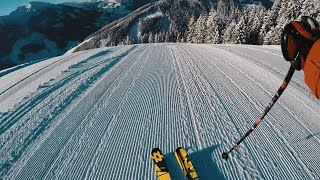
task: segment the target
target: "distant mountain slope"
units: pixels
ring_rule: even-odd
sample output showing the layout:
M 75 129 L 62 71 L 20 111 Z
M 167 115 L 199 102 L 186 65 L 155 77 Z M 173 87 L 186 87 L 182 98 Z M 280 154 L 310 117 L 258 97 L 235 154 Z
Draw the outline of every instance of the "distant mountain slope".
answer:
M 111 1 L 103 1 L 80 3 L 72 3 L 54 4 L 39 2 L 31 2 L 25 6 L 19 7 L 9 15 L 0 17 L 0 70 L 19 64 L 41 59 L 53 57 L 62 54 L 83 40 L 88 36 L 107 24 L 130 13 L 140 4 L 152 2 L 150 1 L 136 3 L 124 1 L 123 2 Z
M 77 51 L 101 47 L 128 44 L 162 42 L 216 43 L 217 44 L 223 43 L 242 44 L 280 44 L 280 38 L 283 27 L 292 20 L 298 19 L 304 15 L 312 16 L 320 20 L 320 1 L 316 0 L 278 0 L 274 1 L 264 0 L 186 0 L 164 0 L 154 3 L 148 4 L 136 11 L 125 17 L 104 27 L 95 33 L 86 38 L 85 42 L 73 49 Z
M 143 43 L 150 42 L 175 42 L 184 41 L 189 22 L 192 17 L 199 17 L 200 14 L 208 13 L 211 8 L 217 9 L 218 13 L 221 18 L 228 17 L 237 9 L 245 9 L 251 6 L 258 5 L 262 5 L 269 9 L 272 5 L 272 1 L 266 0 L 191 0 L 161 0 L 161 1 L 148 4 L 142 7 L 125 17 L 107 25 L 95 33 L 85 39 L 91 39 L 77 47 L 75 51 L 79 51 L 89 49 L 106 46 L 111 46 L 121 44 Z

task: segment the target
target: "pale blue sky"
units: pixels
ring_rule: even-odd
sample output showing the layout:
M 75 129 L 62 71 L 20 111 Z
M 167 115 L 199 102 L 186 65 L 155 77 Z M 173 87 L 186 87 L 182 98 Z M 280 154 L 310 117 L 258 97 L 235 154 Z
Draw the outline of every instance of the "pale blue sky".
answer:
M 82 1 L 80 0 L 0 0 L 0 16 L 7 15 L 11 12 L 18 8 L 17 7 L 25 5 L 32 1 L 46 2 L 53 3 L 69 2 L 78 1 Z

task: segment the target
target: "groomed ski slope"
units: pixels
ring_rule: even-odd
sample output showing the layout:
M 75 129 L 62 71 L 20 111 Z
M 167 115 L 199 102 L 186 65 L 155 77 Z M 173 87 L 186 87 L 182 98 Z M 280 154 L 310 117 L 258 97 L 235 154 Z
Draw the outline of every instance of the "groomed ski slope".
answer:
M 233 151 L 228 161 L 222 160 L 221 155 L 247 131 L 269 102 L 281 83 L 290 65 L 282 59 L 280 47 L 276 46 L 216 45 L 170 44 L 145 44 L 97 49 L 66 55 L 0 72 L 0 179 L 129 179 L 157 179 L 150 156 L 153 147 L 159 147 L 165 155 L 172 179 L 185 179 L 174 158 L 173 152 L 179 145 L 186 148 L 201 180 L 224 179 L 320 179 L 320 102 L 314 98 L 304 83 L 302 72 L 297 72 L 287 89 L 260 125 L 244 142 L 239 149 Z

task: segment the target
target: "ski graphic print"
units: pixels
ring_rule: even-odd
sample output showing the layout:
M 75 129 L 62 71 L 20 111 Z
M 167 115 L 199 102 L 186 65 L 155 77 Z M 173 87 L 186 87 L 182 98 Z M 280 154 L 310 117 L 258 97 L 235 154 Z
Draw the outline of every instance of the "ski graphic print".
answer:
M 198 179 L 198 176 L 194 168 L 192 163 L 189 158 L 188 155 L 187 151 L 182 147 L 178 147 L 175 151 L 175 154 L 174 152 L 177 161 L 181 169 L 188 180 L 194 180 Z
M 159 148 L 154 148 L 151 153 L 151 157 L 153 161 L 156 172 L 159 178 L 159 180 L 168 180 L 172 179 L 170 177 L 169 171 L 166 164 L 163 153 L 161 151 Z

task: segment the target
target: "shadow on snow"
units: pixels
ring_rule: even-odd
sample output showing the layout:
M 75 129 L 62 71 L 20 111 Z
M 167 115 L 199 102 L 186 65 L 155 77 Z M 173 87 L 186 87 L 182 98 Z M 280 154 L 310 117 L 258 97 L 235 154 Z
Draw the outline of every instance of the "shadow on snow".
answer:
M 212 155 L 214 150 L 218 148 L 218 145 L 214 145 L 214 146 L 203 149 L 199 151 L 193 153 L 189 153 L 189 157 L 198 175 L 200 180 L 213 180 L 211 179 L 219 180 L 223 180 L 225 179 L 223 175 L 219 170 L 215 162 L 215 159 L 212 159 Z M 174 153 L 175 152 L 172 152 L 165 155 L 167 165 L 168 165 L 170 173 L 171 178 L 175 180 L 185 180 L 186 178 L 183 174 L 175 158 Z M 185 149 L 188 150 L 188 148 Z

